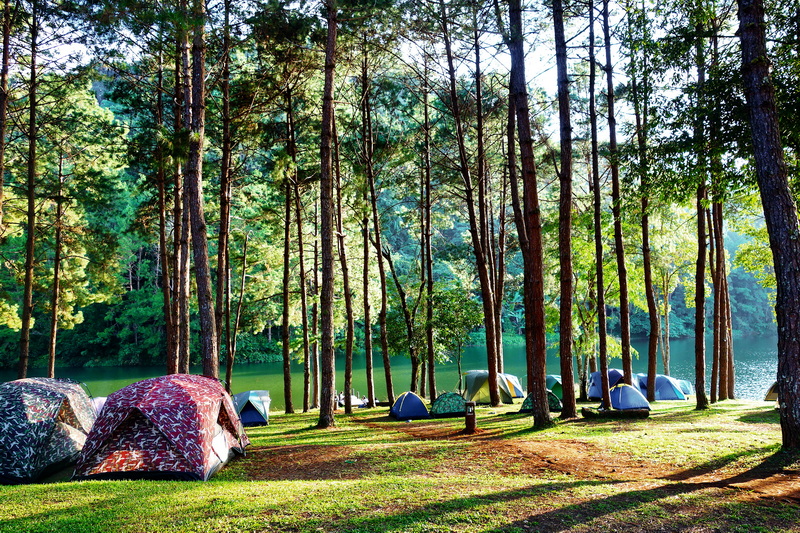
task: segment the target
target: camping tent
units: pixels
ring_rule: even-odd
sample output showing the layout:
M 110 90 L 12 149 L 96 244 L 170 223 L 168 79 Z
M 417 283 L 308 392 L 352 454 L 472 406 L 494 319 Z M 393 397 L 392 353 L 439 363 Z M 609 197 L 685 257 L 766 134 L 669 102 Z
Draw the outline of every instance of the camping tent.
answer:
M 770 387 L 767 392 L 765 396 L 764 401 L 778 401 L 779 397 L 778 385 L 776 380 Z
M 558 399 L 563 399 L 563 389 L 560 375 L 546 375 L 546 387 L 553 392 Z
M 686 400 L 687 398 L 683 391 L 679 382 L 674 378 L 660 374 L 657 374 L 655 378 L 655 400 Z M 643 395 L 647 396 L 647 384 L 648 376 L 645 374 L 638 374 L 639 380 L 639 388 Z
M 233 400 L 235 407 L 243 426 L 253 426 L 268 425 L 269 421 L 269 409 L 271 401 L 270 395 L 268 390 L 250 390 L 233 395 Z
M 249 443 L 230 397 L 218 380 L 195 375 L 175 374 L 137 382 L 110 395 L 87 440 L 76 467 L 75 478 L 117 479 L 128 478 L 207 480 L 236 452 L 242 454 Z
M 3 383 L 0 388 L 0 482 L 6 484 L 32 482 L 75 462 L 95 420 L 95 412 L 91 400 L 81 384 L 71 380 L 48 378 L 29 378 Z
M 588 394 L 588 399 L 602 399 L 602 382 L 600 372 L 591 372 Z M 623 379 L 623 371 L 616 369 L 609 369 L 608 372 L 609 384 L 609 388 L 613 387 Z
M 682 392 L 687 396 L 694 394 L 694 389 L 691 383 L 687 380 L 678 379 L 677 381 L 679 385 Z
M 623 383 L 619 383 L 610 389 L 611 403 L 613 408 L 618 410 L 639 409 L 650 409 L 650 405 L 646 399 L 637 388 Z
M 437 397 L 431 405 L 430 415 L 435 418 L 458 417 L 462 417 L 466 415 L 466 409 L 465 405 L 466 401 L 462 396 L 454 392 L 445 392 Z
M 415 419 L 430 418 L 429 412 L 422 399 L 416 394 L 409 391 L 399 395 L 390 409 L 389 415 L 401 421 Z
M 464 397 L 469 401 L 473 401 L 477 403 L 491 403 L 488 380 L 489 376 L 488 370 L 470 370 L 465 373 L 465 388 Z M 498 373 L 497 381 L 500 398 L 503 403 L 513 403 L 513 398 L 524 398 L 524 393 L 518 378 L 514 375 L 502 373 Z
M 549 411 L 554 412 L 560 412 L 563 408 L 561 400 L 550 390 L 547 391 Z M 529 393 L 523 402 L 519 413 L 529 413 L 533 411 L 533 393 Z

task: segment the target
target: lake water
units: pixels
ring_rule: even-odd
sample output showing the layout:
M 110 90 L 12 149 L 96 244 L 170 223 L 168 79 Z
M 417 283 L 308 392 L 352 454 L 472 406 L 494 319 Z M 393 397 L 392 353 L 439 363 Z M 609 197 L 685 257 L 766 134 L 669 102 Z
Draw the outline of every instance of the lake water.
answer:
M 775 381 L 777 365 L 777 336 L 766 336 L 734 339 L 736 381 L 735 386 L 736 398 L 762 400 L 769 386 Z M 71 378 L 85 383 L 93 396 L 105 396 L 133 382 L 164 374 L 164 367 L 93 367 L 89 368 L 57 368 L 55 376 Z M 272 410 L 284 410 L 282 363 L 241 364 L 234 367 L 233 393 L 254 389 L 271 390 Z M 694 338 L 671 340 L 671 376 L 694 383 Z M 524 346 L 513 345 L 504 347 L 505 372 L 518 375 L 524 387 L 526 380 Z M 391 361 L 395 394 L 408 390 L 410 375 L 410 361 L 404 357 L 394 357 Z M 436 367 L 437 388 L 440 392 L 458 389 L 457 364 L 453 361 Z M 486 368 L 486 349 L 480 345 L 466 348 L 462 362 L 462 370 Z M 301 364 L 292 364 L 293 399 L 295 410 L 302 409 L 303 368 Z M 363 355 L 355 357 L 353 375 L 354 391 L 359 395 L 366 394 L 365 361 Z M 375 383 L 379 400 L 386 400 L 382 357 L 376 353 L 373 359 Z M 646 339 L 634 341 L 633 345 L 640 355 L 633 360 L 633 372 L 647 372 Z M 553 350 L 548 356 L 547 373 L 560 374 L 560 362 Z M 336 362 L 337 376 L 337 390 L 342 390 L 344 361 L 339 355 Z M 15 371 L 0 370 L 0 381 L 15 379 Z M 45 375 L 45 369 L 30 369 L 30 377 Z M 609 366 L 621 368 L 620 359 L 611 359 Z M 707 363 L 707 383 L 710 379 L 711 359 Z M 200 367 L 191 369 L 195 373 L 201 373 Z M 657 371 L 663 372 L 660 360 Z M 707 350 L 712 346 L 709 339 Z

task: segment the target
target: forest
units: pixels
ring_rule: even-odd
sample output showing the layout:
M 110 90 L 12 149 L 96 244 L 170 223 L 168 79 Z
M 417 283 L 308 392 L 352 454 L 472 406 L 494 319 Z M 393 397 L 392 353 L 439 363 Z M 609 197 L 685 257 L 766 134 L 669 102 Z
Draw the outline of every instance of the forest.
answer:
M 457 357 L 466 343 L 485 343 L 489 376 L 503 371 L 503 342 L 525 342 L 528 370 L 526 386 L 535 396 L 534 426 L 549 424 L 543 366 L 547 348 L 557 346 L 563 379 L 578 382 L 585 397 L 586 376 L 616 357 L 631 382 L 631 338 L 648 337 L 649 374 L 654 380 L 658 364 L 669 372 L 669 337 L 695 337 L 697 407 L 734 397 L 732 337 L 772 328 L 777 309 L 784 446 L 800 446 L 800 366 L 794 332 L 798 300 L 792 295 L 797 219 L 793 176 L 797 173 L 800 23 L 796 10 L 779 2 L 627 1 L 299 0 L 19 0 L 3 3 L 2 67 L 0 77 L 0 364 L 25 376 L 30 367 L 85 366 L 163 364 L 167 373 L 188 372 L 191 363 L 230 385 L 234 362 L 284 361 L 286 410 L 292 412 L 291 386 L 304 388 L 303 411 L 320 408 L 320 428 L 335 424 L 332 401 L 335 390 L 350 390 L 353 357 L 382 353 L 383 369 L 367 360 L 368 404 L 393 399 L 397 387 L 436 397 L 436 364 Z M 411 359 L 411 376 L 392 375 L 389 358 L 400 353 Z M 345 354 L 344 383 L 333 383 L 334 350 Z M 289 382 L 290 361 L 304 363 L 304 383 Z M 569 392 L 562 416 L 575 416 L 575 398 Z

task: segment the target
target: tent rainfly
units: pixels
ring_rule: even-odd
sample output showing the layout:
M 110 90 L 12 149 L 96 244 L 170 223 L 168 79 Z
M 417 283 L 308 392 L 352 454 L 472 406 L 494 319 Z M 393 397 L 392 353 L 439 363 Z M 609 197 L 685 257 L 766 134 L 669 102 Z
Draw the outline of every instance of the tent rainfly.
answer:
M 389 415 L 400 421 L 430 418 L 429 412 L 422 399 L 415 393 L 408 391 L 398 396 L 390 410 Z
M 612 408 L 620 410 L 641 409 L 650 409 L 650 404 L 637 388 L 623 383 L 619 383 L 610 389 L 610 393 Z
M 175 374 L 140 381 L 117 391 L 109 396 L 89 436 L 77 464 L 74 479 L 152 479 L 207 480 L 236 453 L 242 454 L 249 443 L 230 397 L 218 380 L 195 375 Z
M 467 401 L 473 401 L 477 403 L 491 403 L 488 380 L 489 376 L 488 370 L 470 370 L 465 373 L 465 388 L 464 396 Z M 497 381 L 501 402 L 511 404 L 514 398 L 524 398 L 524 393 L 518 377 L 510 374 L 502 373 L 498 373 Z
M 437 397 L 431 405 L 430 414 L 433 418 L 462 417 L 466 415 L 466 400 L 460 394 L 453 392 L 445 392 Z
M 563 405 L 561 401 L 552 390 L 548 390 L 547 392 L 549 412 L 561 412 L 563 408 Z M 523 402 L 519 413 L 529 413 L 533 412 L 533 404 L 534 400 L 532 392 L 530 393 Z
M 602 384 L 601 375 L 599 371 L 591 373 L 588 392 L 588 398 L 594 400 L 602 398 Z M 618 383 L 622 381 L 624 376 L 622 371 L 618 369 L 608 369 L 609 389 L 613 388 Z
M 89 396 L 81 384 L 72 380 L 49 378 L 27 378 L 0 384 L 0 483 L 13 484 L 34 482 L 73 464 L 77 459 L 95 420 L 95 411 Z

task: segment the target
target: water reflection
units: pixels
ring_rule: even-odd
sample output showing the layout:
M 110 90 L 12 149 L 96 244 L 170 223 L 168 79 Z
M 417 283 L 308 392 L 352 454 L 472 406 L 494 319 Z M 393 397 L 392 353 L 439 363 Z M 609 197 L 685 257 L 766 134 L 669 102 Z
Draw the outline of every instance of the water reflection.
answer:
M 762 400 L 768 388 L 775 379 L 777 364 L 777 336 L 734 339 L 735 360 L 736 396 L 743 399 Z M 57 377 L 69 377 L 86 383 L 94 396 L 105 396 L 133 382 L 163 374 L 163 367 L 96 367 L 92 368 L 57 368 Z M 278 363 L 241 364 L 234 368 L 233 393 L 253 389 L 266 389 L 271 391 L 273 410 L 284 410 L 282 363 Z M 671 346 L 671 375 L 694 383 L 694 338 L 672 340 Z M 524 385 L 526 377 L 524 345 L 505 345 L 504 350 L 505 372 L 517 375 Z M 436 366 L 437 391 L 457 390 L 459 378 L 456 361 L 450 361 Z M 410 361 L 404 357 L 393 357 L 391 362 L 396 395 L 408 389 L 410 377 Z M 474 346 L 466 349 L 462 361 L 462 370 L 486 368 L 486 348 Z M 302 408 L 303 367 L 299 364 L 292 364 L 292 399 L 296 411 Z M 354 392 L 359 395 L 366 395 L 365 359 L 361 353 L 354 360 L 353 383 Z M 379 399 L 387 399 L 381 356 L 376 353 L 373 359 L 375 382 Z M 646 340 L 637 340 L 632 344 L 639 354 L 633 361 L 633 372 L 647 372 Z M 552 350 L 548 355 L 547 373 L 560 374 L 560 364 L 556 351 Z M 342 388 L 344 361 L 340 354 L 337 358 L 337 387 Z M 0 376 L 3 381 L 14 379 L 15 373 L 9 370 L 2 370 Z M 707 362 L 707 383 L 710 379 L 711 361 L 708 353 Z M 44 369 L 32 369 L 29 376 L 43 375 Z M 619 359 L 611 359 L 610 367 L 621 367 Z M 196 373 L 201 373 L 200 367 L 191 369 Z M 659 359 L 659 372 L 664 371 Z M 707 352 L 712 344 L 708 341 Z

